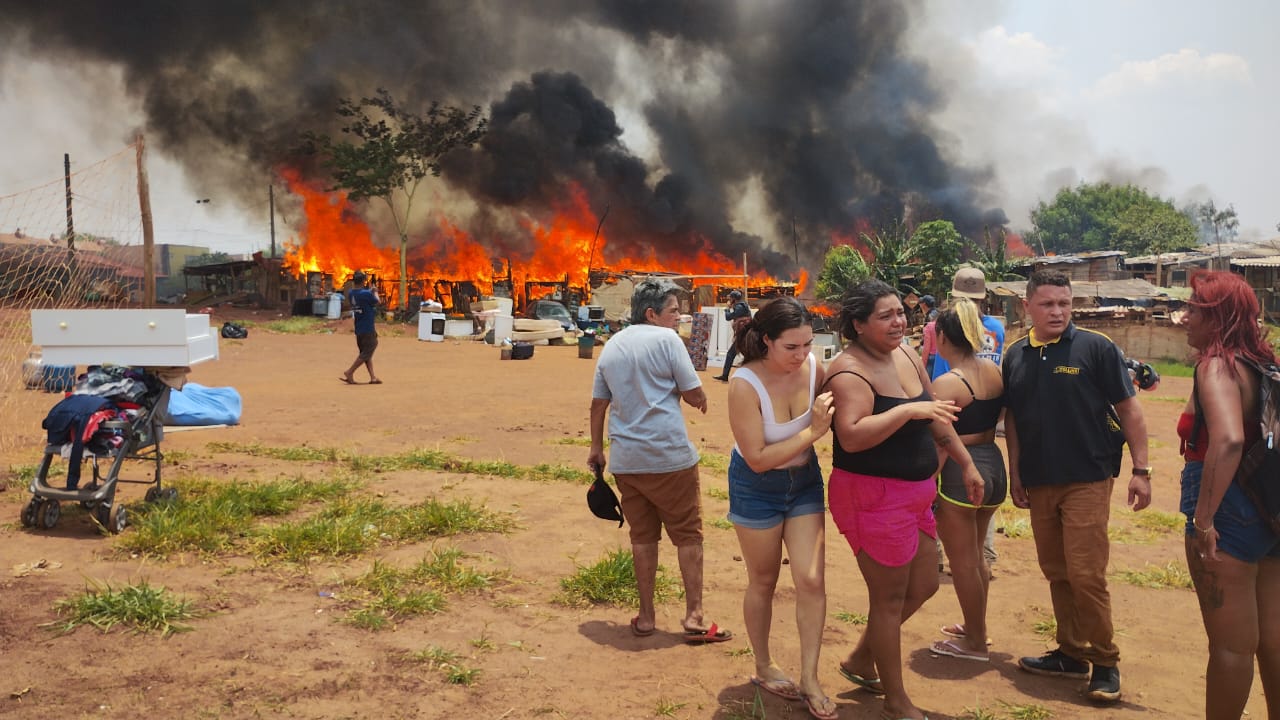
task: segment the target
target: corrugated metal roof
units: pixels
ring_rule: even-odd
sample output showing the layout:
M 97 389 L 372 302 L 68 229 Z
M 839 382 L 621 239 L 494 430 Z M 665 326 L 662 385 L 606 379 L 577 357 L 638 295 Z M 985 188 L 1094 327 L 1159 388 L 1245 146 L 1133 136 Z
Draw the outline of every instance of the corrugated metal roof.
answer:
M 1280 255 L 1272 255 L 1266 257 L 1244 258 L 1233 258 L 1230 264 L 1243 267 L 1264 267 L 1269 268 L 1280 267 Z
M 1098 297 L 1128 299 L 1156 298 L 1168 295 L 1163 290 L 1144 280 L 1138 279 L 1124 279 L 1120 280 L 1094 281 L 1072 281 L 1073 295 L 1077 297 Z M 1025 297 L 1027 281 L 1006 281 L 998 282 L 990 281 L 986 284 L 989 292 L 1005 296 Z

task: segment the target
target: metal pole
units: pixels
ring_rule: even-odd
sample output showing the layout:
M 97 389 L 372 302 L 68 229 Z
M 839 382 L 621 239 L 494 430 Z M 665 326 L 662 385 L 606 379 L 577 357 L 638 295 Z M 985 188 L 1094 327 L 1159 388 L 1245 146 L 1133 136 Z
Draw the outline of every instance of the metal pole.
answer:
M 747 254 L 745 251 L 743 254 L 743 297 L 744 301 L 748 301 L 748 281 Z
M 274 194 L 273 185 L 269 185 L 269 205 L 270 227 L 270 257 L 275 259 L 276 253 L 275 235 L 274 214 Z
M 74 230 L 70 164 L 69 153 L 64 153 L 64 172 L 65 194 L 66 218 L 66 240 L 68 249 L 74 250 Z
M 143 234 L 143 307 L 156 307 L 156 285 L 154 259 L 154 236 L 149 191 L 149 185 L 145 165 L 145 138 L 140 133 L 137 137 L 136 149 L 138 180 L 138 188 Z

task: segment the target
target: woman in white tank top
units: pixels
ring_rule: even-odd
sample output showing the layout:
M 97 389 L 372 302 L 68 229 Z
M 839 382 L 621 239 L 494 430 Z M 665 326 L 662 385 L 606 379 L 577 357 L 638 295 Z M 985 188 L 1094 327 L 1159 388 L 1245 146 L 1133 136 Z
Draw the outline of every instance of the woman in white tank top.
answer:
M 729 469 L 730 520 L 734 523 L 749 576 L 742 610 L 757 668 L 751 682 L 762 690 L 785 699 L 806 702 L 810 713 L 821 720 L 836 718 L 836 706 L 820 687 L 817 670 L 826 606 L 824 577 L 825 509 L 822 476 L 812 444 L 829 431 L 833 413 L 831 393 L 817 393 L 825 374 L 811 351 L 813 334 L 805 308 L 795 298 L 783 297 L 765 306 L 735 335 L 735 344 L 745 361 L 729 385 L 729 416 L 735 443 Z M 800 678 L 797 684 L 772 660 L 769 639 L 774 591 L 781 569 L 782 548 L 785 544 L 796 591 L 796 617 L 801 649 Z

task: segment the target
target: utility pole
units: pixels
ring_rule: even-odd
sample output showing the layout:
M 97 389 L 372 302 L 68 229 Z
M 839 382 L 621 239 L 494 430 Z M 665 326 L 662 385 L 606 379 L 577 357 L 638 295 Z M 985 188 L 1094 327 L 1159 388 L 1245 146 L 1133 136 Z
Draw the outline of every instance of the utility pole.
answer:
M 64 153 L 64 172 L 65 194 L 66 218 L 66 236 L 67 246 L 69 250 L 74 251 L 74 230 L 70 164 L 69 153 Z
M 154 236 L 149 191 L 149 185 L 145 165 L 145 137 L 140 133 L 137 137 L 136 148 L 138 188 L 143 234 L 143 307 L 156 307 L 156 286 L 154 256 Z
M 274 216 L 274 194 L 273 185 L 269 184 L 269 204 L 270 226 L 270 257 L 274 259 L 276 255 Z

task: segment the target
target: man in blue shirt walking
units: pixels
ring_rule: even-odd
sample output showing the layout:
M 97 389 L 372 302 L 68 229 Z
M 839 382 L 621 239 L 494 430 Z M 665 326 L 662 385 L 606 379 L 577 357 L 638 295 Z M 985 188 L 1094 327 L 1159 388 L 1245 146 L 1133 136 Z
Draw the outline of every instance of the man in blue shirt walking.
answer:
M 367 277 L 364 272 L 358 270 L 352 275 L 353 288 L 350 293 L 350 301 L 353 308 L 354 327 L 358 351 L 356 359 L 340 379 L 347 384 L 357 384 L 352 374 L 362 365 L 366 365 L 370 378 L 370 384 L 381 384 L 374 371 L 372 357 L 378 345 L 378 338 L 375 326 L 376 310 L 381 301 L 376 290 L 369 288 Z

